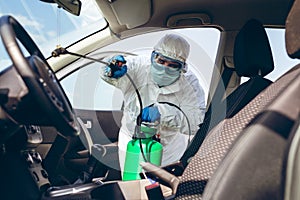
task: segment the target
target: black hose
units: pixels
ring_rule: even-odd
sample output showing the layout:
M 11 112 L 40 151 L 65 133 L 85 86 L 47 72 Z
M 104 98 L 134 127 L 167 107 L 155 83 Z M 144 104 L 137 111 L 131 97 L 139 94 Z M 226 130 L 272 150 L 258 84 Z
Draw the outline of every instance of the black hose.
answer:
M 149 162 L 148 161 L 144 152 L 142 144 L 142 139 L 141 138 L 137 138 L 139 139 L 139 142 L 141 153 L 145 162 Z
M 191 141 L 190 142 L 191 133 L 191 129 L 189 120 L 187 116 L 180 107 L 175 104 L 168 102 L 159 102 L 157 103 L 167 104 L 175 107 L 182 112 L 184 116 L 186 119 L 188 127 L 189 135 L 188 145 L 189 145 Z
M 141 126 L 142 120 L 142 108 L 143 110 L 142 100 L 139 92 L 138 89 L 135 84 L 131 77 L 126 73 L 126 75 L 130 81 L 134 88 L 137 95 L 140 106 L 140 113 L 137 118 L 137 126 Z

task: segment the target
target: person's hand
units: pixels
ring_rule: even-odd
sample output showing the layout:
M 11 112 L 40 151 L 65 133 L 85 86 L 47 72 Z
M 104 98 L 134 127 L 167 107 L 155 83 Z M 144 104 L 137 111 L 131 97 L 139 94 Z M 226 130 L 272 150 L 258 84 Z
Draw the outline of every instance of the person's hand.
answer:
M 112 76 L 114 78 L 119 78 L 123 76 L 127 73 L 127 66 L 125 65 L 121 66 L 123 67 L 119 67 L 119 69 L 115 71 L 114 72 Z
M 119 78 L 123 76 L 127 73 L 127 68 L 126 61 L 122 55 L 116 55 L 118 56 L 114 56 L 110 61 L 110 63 L 109 65 L 105 67 L 105 75 L 109 77 L 115 78 Z
M 155 106 L 151 106 L 153 107 L 145 107 L 142 111 L 142 121 L 147 122 L 153 122 L 157 121 L 160 117 L 160 113 L 157 107 Z
M 105 76 L 110 77 L 111 77 L 111 68 L 109 66 L 105 66 Z

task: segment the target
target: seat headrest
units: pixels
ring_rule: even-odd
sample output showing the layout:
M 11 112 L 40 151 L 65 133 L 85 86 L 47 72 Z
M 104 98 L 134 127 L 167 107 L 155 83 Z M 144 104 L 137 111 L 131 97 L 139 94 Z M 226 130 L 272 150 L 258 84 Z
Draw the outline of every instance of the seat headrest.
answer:
M 300 58 L 300 28 L 299 24 L 300 14 L 300 2 L 299 0 L 295 0 L 289 13 L 286 20 L 286 30 L 285 34 L 286 48 L 288 55 L 292 58 Z
M 257 20 L 251 19 L 244 25 L 236 37 L 234 47 L 234 63 L 236 72 L 239 76 L 252 77 L 258 75 L 264 76 L 271 72 L 274 68 L 274 63 L 270 45 L 266 32 L 262 24 Z

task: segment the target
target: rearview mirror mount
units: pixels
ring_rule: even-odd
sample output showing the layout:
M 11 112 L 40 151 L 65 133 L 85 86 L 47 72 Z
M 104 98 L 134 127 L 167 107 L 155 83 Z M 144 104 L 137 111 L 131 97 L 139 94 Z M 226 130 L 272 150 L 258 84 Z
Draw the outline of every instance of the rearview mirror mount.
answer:
M 39 0 L 41 1 L 49 3 L 57 3 L 60 8 L 62 8 L 70 13 L 75 15 L 78 16 L 80 15 L 81 6 L 82 4 L 80 0 Z
M 81 6 L 81 1 L 79 0 L 54 0 L 54 2 L 55 2 L 61 7 L 67 11 L 77 16 L 81 15 L 80 14 Z

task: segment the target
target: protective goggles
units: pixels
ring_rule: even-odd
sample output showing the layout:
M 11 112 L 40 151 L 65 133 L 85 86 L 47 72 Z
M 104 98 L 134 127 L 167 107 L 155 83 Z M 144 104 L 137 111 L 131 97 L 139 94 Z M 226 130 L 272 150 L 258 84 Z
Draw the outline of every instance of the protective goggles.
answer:
M 163 55 L 160 53 L 153 51 L 152 54 L 152 61 L 154 61 L 161 65 L 163 65 L 167 67 L 179 70 L 183 68 L 185 64 L 185 63 L 172 58 L 167 57 Z

